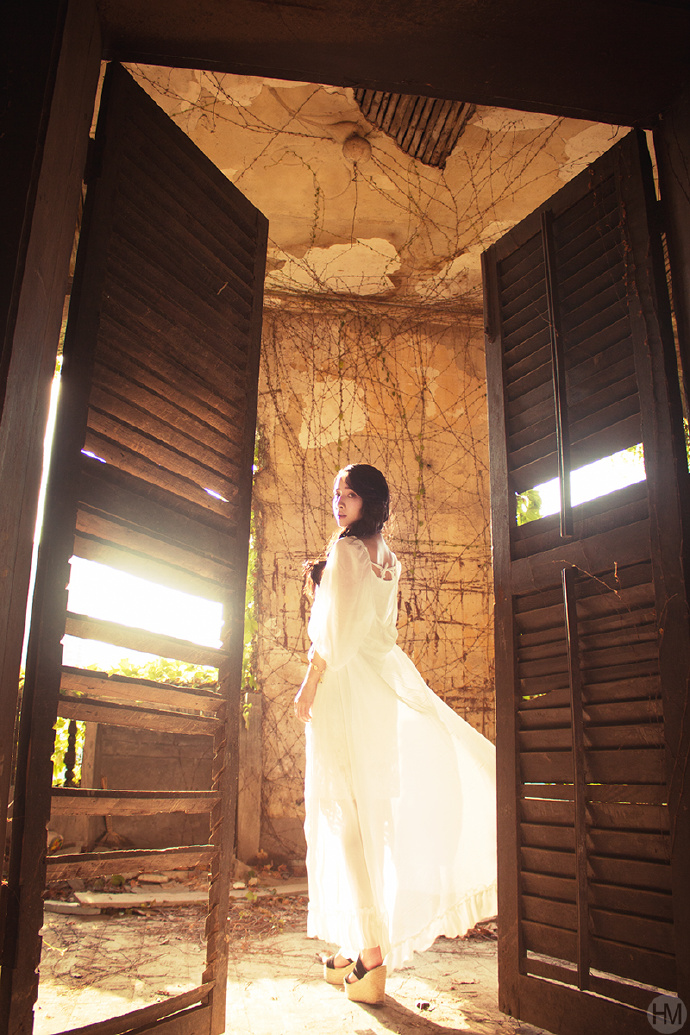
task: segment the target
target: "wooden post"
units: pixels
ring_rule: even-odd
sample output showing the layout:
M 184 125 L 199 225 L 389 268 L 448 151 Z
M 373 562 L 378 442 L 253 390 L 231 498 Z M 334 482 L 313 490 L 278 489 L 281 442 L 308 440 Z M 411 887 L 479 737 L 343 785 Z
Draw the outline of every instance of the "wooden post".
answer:
M 0 808 L 4 811 L 7 802 L 10 756 L 6 746 L 12 736 L 37 505 L 50 392 L 69 273 L 69 264 L 77 220 L 89 134 L 100 68 L 101 46 L 99 23 L 94 0 L 70 0 L 69 6 L 61 3 L 42 4 L 34 1 L 25 3 L 24 33 L 15 25 L 18 38 L 13 41 L 30 71 L 32 38 L 44 19 L 51 18 L 53 44 L 49 59 L 39 44 L 33 71 L 46 86 L 40 116 L 29 121 L 27 141 L 32 153 L 32 185 L 26 193 L 27 215 L 20 240 L 15 238 L 14 286 L 4 346 L 7 374 L 0 432 L 0 477 L 3 487 L 0 504 L 0 709 L 2 736 L 0 763 Z M 19 996 L 12 995 L 16 940 L 7 933 L 16 928 L 19 906 L 18 896 L 9 894 L 4 922 L 5 950 L 0 987 L 0 1016 L 4 1024 L 11 1006 L 16 1012 L 16 1026 L 29 1025 L 36 988 L 21 988 Z M 16 73 L 16 103 L 21 111 L 23 104 L 21 73 Z M 16 808 L 13 823 L 15 840 L 19 835 Z M 0 823 L 0 837 L 4 842 L 4 823 Z M 26 163 L 19 168 L 27 175 Z
M 240 726 L 239 755 L 239 777 L 237 835 L 237 857 L 245 863 L 256 857 L 260 844 L 262 784 L 262 694 L 249 692 L 244 694 L 243 720 Z
M 94 0 L 72 0 L 65 20 L 65 4 L 46 0 L 28 0 L 13 7 L 7 46 L 11 54 L 9 82 L 13 98 L 7 109 L 19 112 L 17 131 L 6 138 L 1 134 L 3 166 L 15 182 L 9 192 L 1 191 L 3 242 L 0 252 L 0 271 L 12 286 L 11 297 L 0 296 L 4 335 L 0 384 L 3 402 L 0 435 L 0 597 L 0 816 L 6 813 L 13 731 L 37 506 L 43 459 L 43 442 L 78 211 L 101 54 L 99 23 Z M 0 853 L 4 850 L 5 822 L 0 823 Z M 17 224 L 17 212 L 26 213 L 22 225 Z

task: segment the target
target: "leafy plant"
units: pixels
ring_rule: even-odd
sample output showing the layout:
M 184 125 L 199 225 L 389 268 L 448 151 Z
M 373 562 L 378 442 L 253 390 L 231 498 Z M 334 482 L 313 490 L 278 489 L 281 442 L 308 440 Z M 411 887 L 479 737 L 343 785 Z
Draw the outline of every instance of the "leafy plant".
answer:
M 542 501 L 541 496 L 537 489 L 531 488 L 520 494 L 516 494 L 516 511 L 517 523 L 519 526 L 531 521 L 541 518 L 541 511 Z
M 184 686 L 191 686 L 196 687 L 213 685 L 217 683 L 217 673 L 215 668 L 191 664 L 176 660 L 159 657 L 143 664 L 137 664 L 128 658 L 121 659 L 118 664 L 109 670 L 109 675 L 116 674 L 132 678 L 146 679 L 158 682 L 164 682 Z M 96 668 L 99 666 L 93 665 L 89 668 Z

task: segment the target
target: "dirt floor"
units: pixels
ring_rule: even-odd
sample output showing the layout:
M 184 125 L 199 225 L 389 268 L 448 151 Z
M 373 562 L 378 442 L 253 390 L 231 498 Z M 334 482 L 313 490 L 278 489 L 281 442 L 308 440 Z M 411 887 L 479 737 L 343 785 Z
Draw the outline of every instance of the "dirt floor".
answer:
M 497 1004 L 496 942 L 491 927 L 477 928 L 473 936 L 458 940 L 439 939 L 432 948 L 389 977 L 384 1006 L 367 1007 L 349 1002 L 343 990 L 325 984 L 315 953 L 331 947 L 306 937 L 306 882 L 293 883 L 288 887 L 236 893 L 229 916 L 230 942 L 226 1031 L 240 1035 L 371 1035 L 394 1032 L 400 1035 L 453 1035 L 457 1033 L 538 1035 L 538 1030 L 499 1013 Z M 205 960 L 204 909 L 201 905 L 104 911 L 92 916 L 46 912 L 39 996 L 35 1016 L 35 1035 L 50 1035 L 133 1010 L 199 985 Z

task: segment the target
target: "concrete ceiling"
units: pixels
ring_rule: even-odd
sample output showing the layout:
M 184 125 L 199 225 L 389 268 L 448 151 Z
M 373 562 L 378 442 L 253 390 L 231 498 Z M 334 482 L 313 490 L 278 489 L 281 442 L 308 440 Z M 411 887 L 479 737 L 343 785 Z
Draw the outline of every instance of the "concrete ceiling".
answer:
M 613 123 L 649 125 L 690 79 L 690 6 L 682 0 L 394 0 L 140 0 L 98 0 L 108 57 L 120 60 L 218 70 L 251 75 L 453 98 L 473 103 L 589 118 Z
M 392 138 L 365 119 L 350 88 L 155 66 L 129 66 L 136 79 L 205 153 L 269 219 L 268 293 L 349 294 L 418 303 L 462 305 L 481 312 L 481 254 L 492 242 L 549 197 L 629 130 L 603 124 L 484 106 L 475 108 L 443 170 L 430 167 L 405 153 Z

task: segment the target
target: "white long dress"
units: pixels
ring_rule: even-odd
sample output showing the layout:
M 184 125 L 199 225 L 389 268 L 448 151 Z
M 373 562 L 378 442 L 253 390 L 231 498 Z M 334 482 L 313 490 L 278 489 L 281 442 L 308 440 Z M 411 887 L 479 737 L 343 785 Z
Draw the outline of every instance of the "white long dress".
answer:
M 353 959 L 361 948 L 380 945 L 389 970 L 429 947 L 438 936 L 456 937 L 496 911 L 495 751 L 493 745 L 436 696 L 395 641 L 400 561 L 378 574 L 362 541 L 348 536 L 335 542 L 316 593 L 309 624 L 309 638 L 327 665 L 312 708 L 312 721 L 307 724 L 307 757 L 305 787 L 305 826 L 309 888 L 308 935 L 344 948 Z

